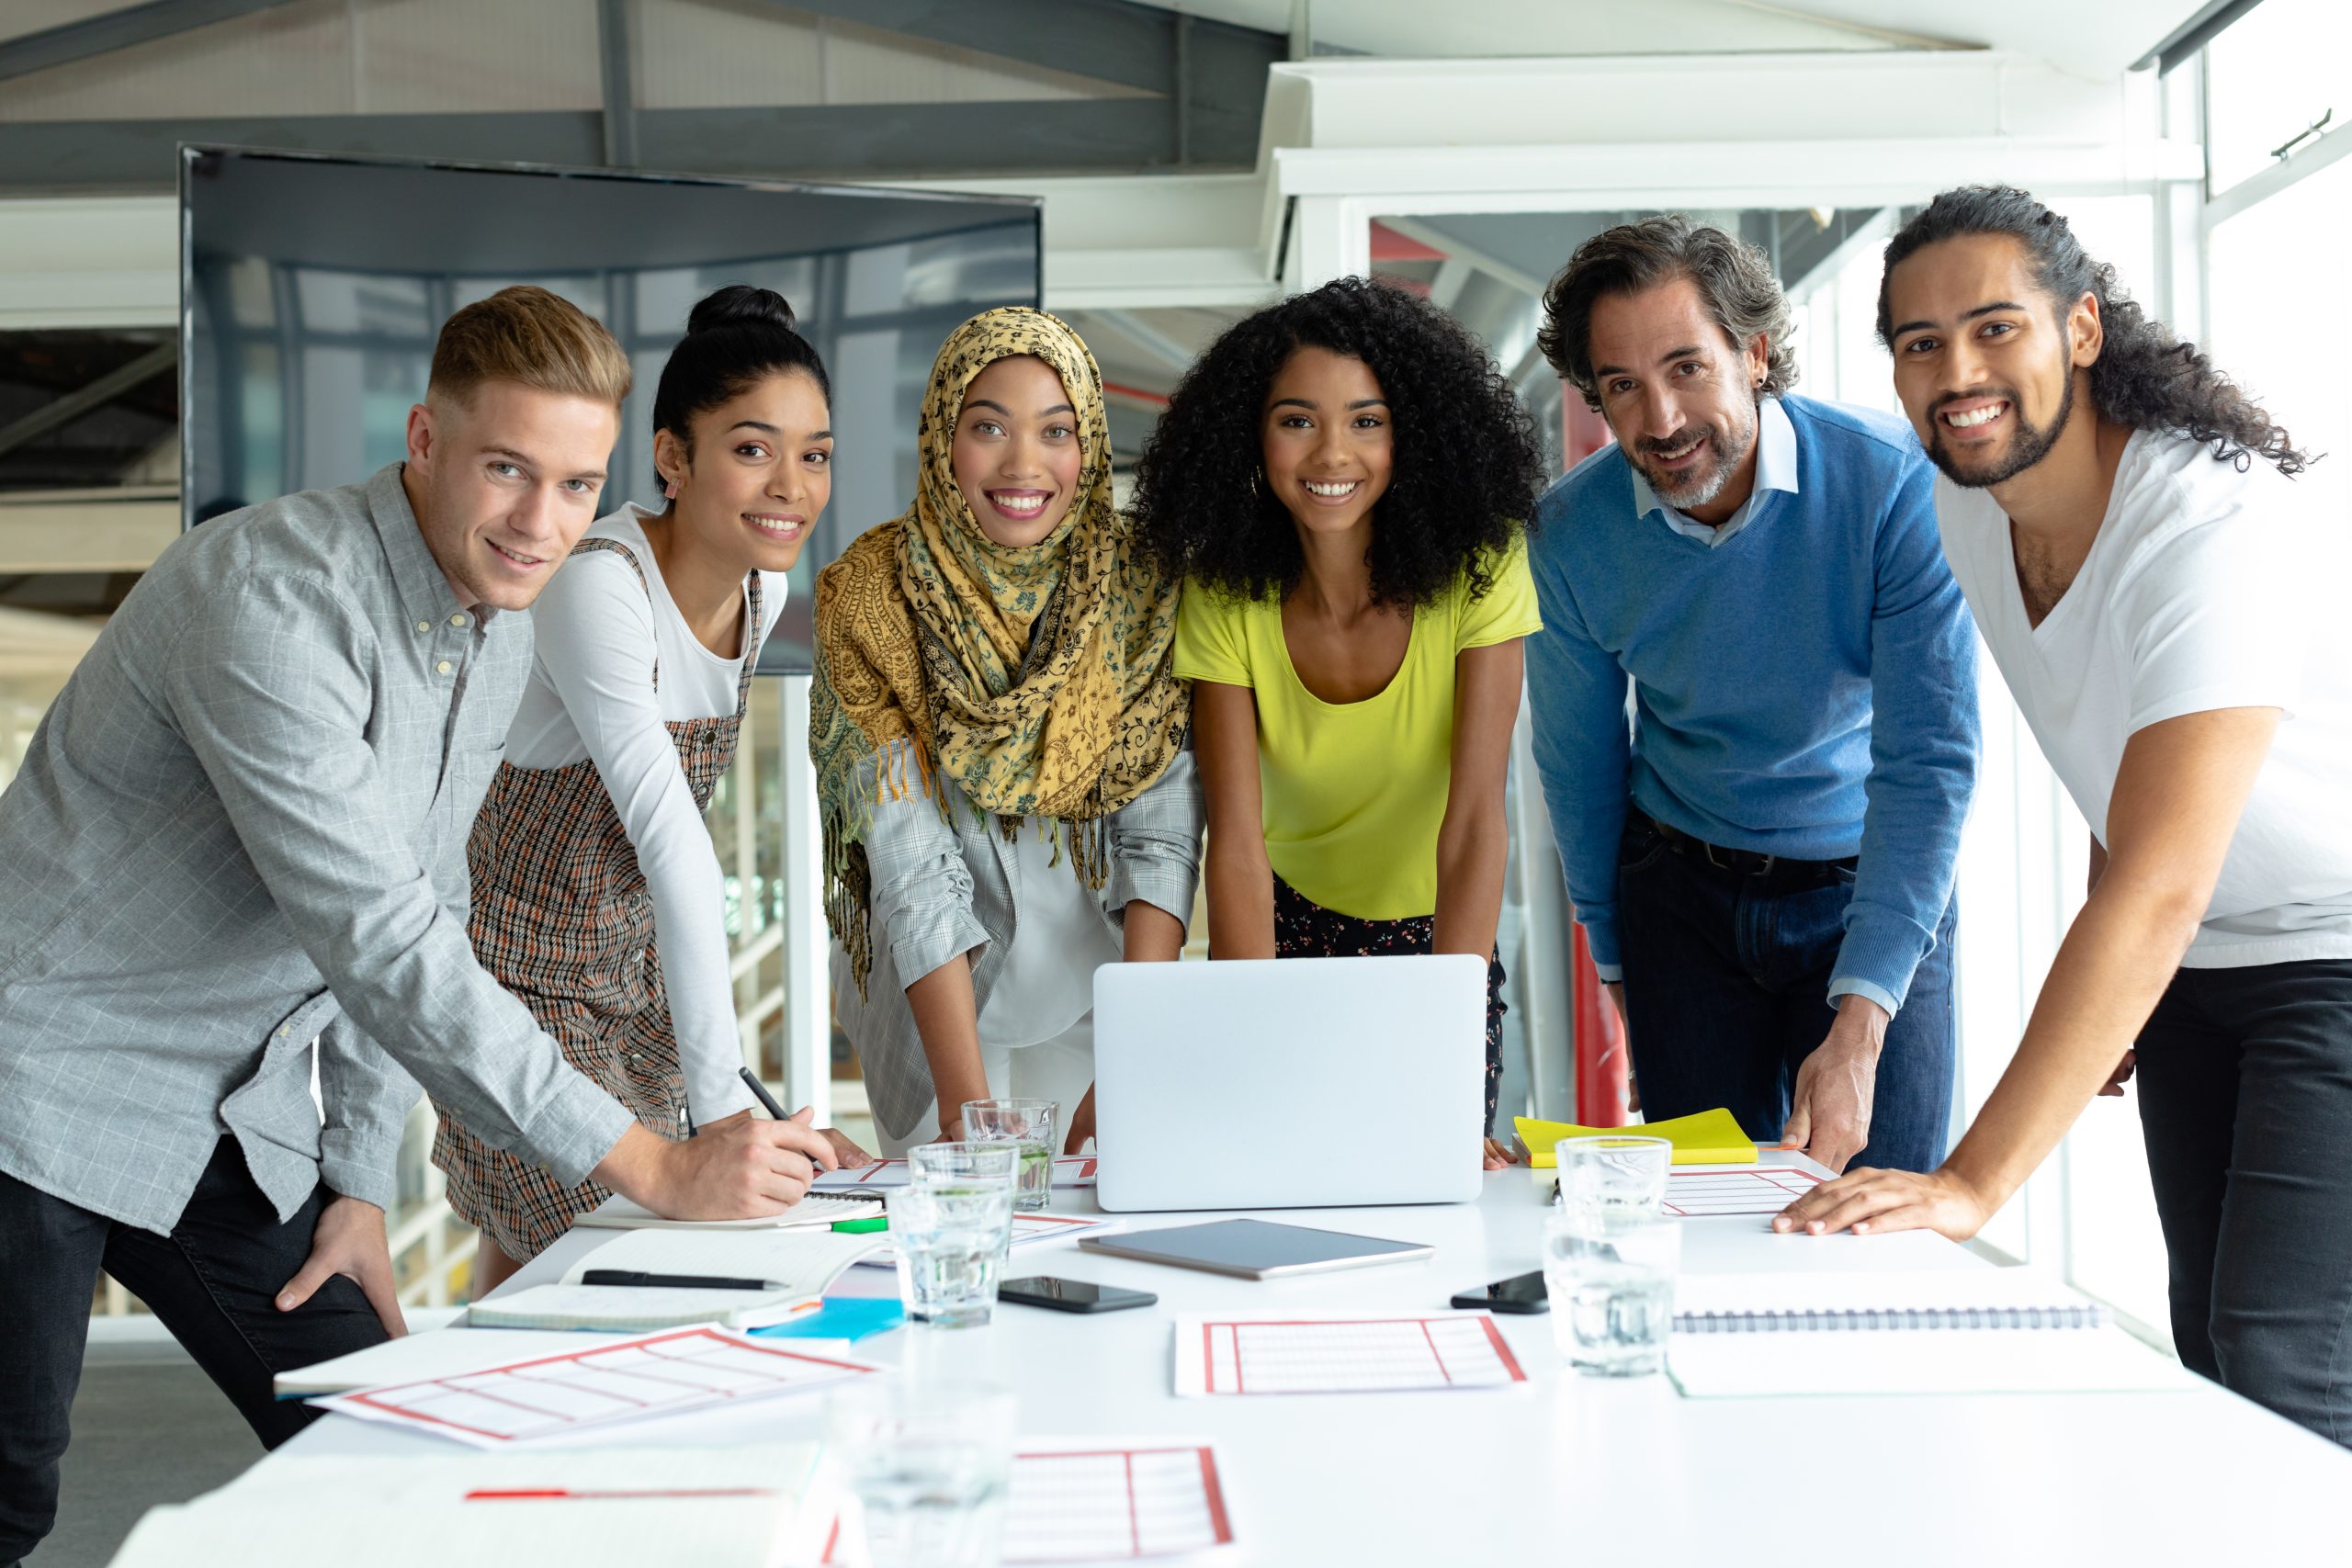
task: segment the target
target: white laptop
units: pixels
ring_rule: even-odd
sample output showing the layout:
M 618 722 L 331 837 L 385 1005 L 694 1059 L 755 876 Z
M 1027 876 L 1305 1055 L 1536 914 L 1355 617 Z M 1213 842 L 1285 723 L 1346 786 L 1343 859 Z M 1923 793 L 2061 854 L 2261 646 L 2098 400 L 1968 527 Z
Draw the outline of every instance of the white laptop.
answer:
M 1094 1046 L 1097 1100 L 1098 1203 L 1112 1212 L 1407 1204 L 1474 1201 L 1481 1192 L 1487 963 L 1469 954 L 1102 964 L 1095 973 Z

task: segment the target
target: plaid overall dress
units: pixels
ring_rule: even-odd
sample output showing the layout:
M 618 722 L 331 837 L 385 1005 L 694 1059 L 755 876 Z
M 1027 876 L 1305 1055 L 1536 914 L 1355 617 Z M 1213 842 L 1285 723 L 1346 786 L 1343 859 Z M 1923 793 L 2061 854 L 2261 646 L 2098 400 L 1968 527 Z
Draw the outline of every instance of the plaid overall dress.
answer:
M 483 968 L 526 1005 L 575 1067 L 628 1108 L 643 1125 L 669 1139 L 681 1139 L 685 1099 L 678 1049 L 658 954 L 652 903 L 635 852 L 592 760 L 533 771 L 502 763 L 467 846 L 472 892 L 469 935 Z M 610 1194 L 594 1180 L 566 1188 L 543 1168 L 483 1143 L 436 1100 L 440 1120 L 431 1158 L 446 1175 L 449 1206 L 519 1262 L 537 1255 Z M 731 763 L 754 671 L 758 648 L 746 647 L 733 715 L 667 722 L 697 809 L 707 809 L 718 781 Z M 605 549 L 620 553 L 650 595 L 640 564 L 618 540 L 582 540 L 571 554 Z M 763 625 L 760 574 L 748 577 L 747 642 Z

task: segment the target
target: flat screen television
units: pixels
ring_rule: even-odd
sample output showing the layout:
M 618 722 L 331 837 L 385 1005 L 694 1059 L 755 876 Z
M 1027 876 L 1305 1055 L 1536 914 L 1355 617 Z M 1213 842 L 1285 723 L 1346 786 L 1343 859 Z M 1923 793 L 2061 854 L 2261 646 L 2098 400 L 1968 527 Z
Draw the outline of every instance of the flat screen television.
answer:
M 725 283 L 754 283 L 785 294 L 830 369 L 837 444 L 831 502 L 793 574 L 792 598 L 760 661 L 763 673 L 807 671 L 812 576 L 858 533 L 899 513 L 915 491 L 915 424 L 933 355 L 948 331 L 980 309 L 1040 301 L 1041 208 L 1033 198 L 948 195 L 854 186 L 381 159 L 190 146 L 181 156 L 183 498 L 185 525 L 288 491 L 353 483 L 402 455 L 406 410 L 423 395 L 438 325 L 456 309 L 512 284 L 535 283 L 564 296 L 604 322 L 631 355 L 637 375 L 600 510 L 631 500 L 657 504 L 649 412 L 660 370 L 695 301 Z

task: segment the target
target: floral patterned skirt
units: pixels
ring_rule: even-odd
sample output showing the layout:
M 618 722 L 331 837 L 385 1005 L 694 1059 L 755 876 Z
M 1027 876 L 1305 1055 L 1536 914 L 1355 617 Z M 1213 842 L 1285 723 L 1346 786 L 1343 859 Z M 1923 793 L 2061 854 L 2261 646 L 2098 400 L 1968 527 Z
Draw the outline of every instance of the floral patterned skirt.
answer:
M 1278 877 L 1274 877 L 1274 935 L 1277 958 L 1367 956 L 1429 953 L 1433 950 L 1434 915 L 1377 921 L 1351 917 L 1318 906 Z M 1483 1125 L 1492 1136 L 1501 1070 L 1501 1022 L 1507 1008 L 1500 991 L 1507 976 L 1497 954 L 1489 963 Z

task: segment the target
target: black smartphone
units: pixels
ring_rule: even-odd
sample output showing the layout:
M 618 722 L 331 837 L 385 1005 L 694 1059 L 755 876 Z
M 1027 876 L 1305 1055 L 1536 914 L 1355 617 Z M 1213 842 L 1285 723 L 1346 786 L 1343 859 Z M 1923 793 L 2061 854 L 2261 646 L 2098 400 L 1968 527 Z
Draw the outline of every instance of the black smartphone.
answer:
M 1001 1281 L 998 1292 L 1001 1299 L 1069 1313 L 1094 1314 L 1154 1304 L 1159 1298 L 1152 1293 L 1048 1276 L 1033 1276 Z
M 1483 1308 L 1500 1313 L 1540 1314 L 1548 1311 L 1548 1301 L 1544 1276 L 1541 1269 L 1491 1283 L 1481 1288 L 1458 1293 L 1452 1298 L 1451 1303 L 1454 1308 L 1468 1309 Z

